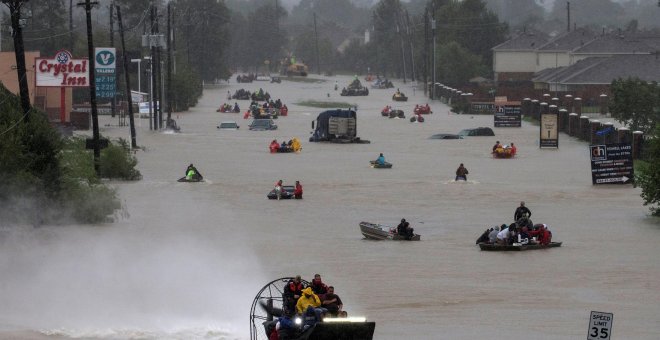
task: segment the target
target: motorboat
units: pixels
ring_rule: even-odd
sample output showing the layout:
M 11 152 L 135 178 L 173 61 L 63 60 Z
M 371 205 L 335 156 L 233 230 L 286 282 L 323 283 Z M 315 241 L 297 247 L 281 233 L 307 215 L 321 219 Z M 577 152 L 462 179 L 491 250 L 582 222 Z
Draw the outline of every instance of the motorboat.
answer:
M 367 222 L 364 221 L 359 224 L 361 232 L 365 238 L 375 240 L 387 240 L 404 241 L 409 239 L 404 236 L 397 234 L 396 228 L 385 225 Z M 413 237 L 408 240 L 412 241 L 419 241 L 422 237 L 418 234 L 413 234 Z

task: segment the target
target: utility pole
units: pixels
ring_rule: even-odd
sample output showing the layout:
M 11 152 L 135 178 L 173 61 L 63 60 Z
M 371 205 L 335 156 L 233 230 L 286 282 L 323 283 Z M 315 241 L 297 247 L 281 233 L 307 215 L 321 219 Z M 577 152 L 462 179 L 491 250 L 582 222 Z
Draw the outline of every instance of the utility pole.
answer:
M 110 47 L 114 47 L 114 15 L 113 11 L 115 6 L 114 1 L 115 0 L 112 0 L 109 7 L 110 22 Z M 111 117 L 115 118 L 116 104 L 116 94 L 111 100 Z M 121 123 L 121 118 L 120 121 Z
M 94 56 L 94 48 L 92 31 L 91 10 L 92 6 L 99 3 L 96 1 L 85 0 L 85 3 L 78 3 L 79 6 L 85 6 L 86 15 L 88 48 L 89 80 L 90 99 L 92 120 L 93 134 L 94 166 L 97 176 L 100 172 L 100 152 L 99 135 L 98 116 L 96 94 L 95 73 L 93 69 L 95 59 Z
M 410 51 L 411 73 L 411 81 L 416 81 L 415 67 L 414 60 L 414 53 L 413 38 L 411 34 L 410 27 L 410 21 L 408 12 L 407 10 L 405 11 L 406 15 L 406 25 L 407 39 L 409 40 L 410 46 Z
M 73 0 L 69 0 L 69 40 L 70 38 L 69 45 L 69 49 L 72 54 L 74 54 L 74 49 L 75 41 L 74 43 L 73 23 Z
M 403 82 L 405 85 L 406 81 L 406 70 L 405 53 L 402 35 L 402 30 L 400 30 L 400 17 L 401 16 L 397 15 L 397 19 L 396 30 L 399 36 L 400 41 L 400 45 L 402 57 L 403 71 Z
M 571 2 L 567 1 L 567 30 L 569 33 L 571 29 L 570 26 L 571 19 L 570 18 L 570 3 Z
M 116 6 L 117 15 L 120 34 L 121 45 L 122 49 L 123 69 L 125 76 L 127 98 L 129 117 L 130 130 L 131 138 L 131 148 L 137 148 L 136 138 L 136 134 L 134 121 L 133 106 L 131 92 L 130 80 L 130 76 L 128 70 L 128 63 L 131 62 L 127 59 L 126 52 L 124 34 L 121 12 L 120 6 Z
M 315 12 L 313 13 L 314 23 L 315 45 L 316 49 L 316 56 L 317 72 L 320 76 L 321 73 L 320 71 L 319 52 L 318 40 L 317 27 L 316 14 Z
M 31 108 L 27 78 L 27 74 L 21 24 L 20 11 L 23 4 L 29 0 L 2 0 L 3 3 L 9 7 L 12 27 L 12 34 L 14 45 L 15 55 L 18 77 L 19 89 L 21 104 L 25 116 L 25 120 L 27 123 L 30 119 L 29 115 Z
M 156 102 L 157 104 L 156 96 L 153 90 L 154 86 L 157 90 L 157 82 L 155 71 L 155 61 L 156 48 L 152 43 L 151 48 L 151 61 L 150 59 L 151 67 L 151 79 L 150 102 L 151 110 L 153 113 L 152 121 L 153 119 L 153 129 L 156 130 L 158 129 L 158 116 L 156 108 Z M 151 28 L 151 36 L 155 36 L 155 28 L 154 24 L 156 13 L 154 4 L 153 0 L 151 2 L 150 14 Z
M 427 78 L 428 72 L 428 68 L 429 60 L 428 62 L 429 55 L 428 51 L 429 47 L 429 36 L 428 32 L 429 28 L 429 20 L 428 9 L 426 7 L 424 17 L 424 49 L 423 58 L 424 62 L 423 66 L 424 94 L 428 96 L 428 76 Z
M 434 9 L 433 17 L 431 21 L 432 34 L 433 40 L 432 63 L 432 87 L 431 92 L 432 94 L 431 99 L 434 100 L 436 96 L 436 84 L 435 86 L 436 80 L 436 28 L 435 11 Z
M 171 3 L 168 3 L 167 8 L 167 122 L 166 126 L 168 127 L 171 120 L 172 110 L 172 93 L 171 89 L 172 71 L 172 36 L 171 13 Z
M 155 93 L 157 93 L 156 98 L 158 104 L 157 105 L 156 110 L 158 118 L 158 130 L 162 129 L 163 121 L 163 112 L 162 108 L 164 104 L 163 99 L 162 73 L 161 58 L 161 47 L 160 42 L 156 47 L 156 54 L 155 65 L 156 67 L 154 87 L 156 89 Z M 159 32 L 159 21 L 157 9 L 155 6 L 154 10 L 156 15 L 155 28 L 156 36 Z

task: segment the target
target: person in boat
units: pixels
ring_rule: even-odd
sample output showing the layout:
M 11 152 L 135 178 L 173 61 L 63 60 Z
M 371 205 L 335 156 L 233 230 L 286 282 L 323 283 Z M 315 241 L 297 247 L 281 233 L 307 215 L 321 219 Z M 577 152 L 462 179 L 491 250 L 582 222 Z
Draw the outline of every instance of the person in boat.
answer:
M 301 277 L 299 274 L 294 279 L 290 280 L 284 288 L 283 296 L 284 302 L 283 306 L 285 310 L 294 314 L 297 301 L 302 295 L 302 291 L 304 288 Z
M 410 240 L 413 238 L 414 234 L 414 229 L 411 227 L 410 226 L 409 222 L 406 221 L 404 224 L 405 226 L 405 238 L 406 240 Z
M 518 241 L 520 243 L 525 244 L 534 243 L 529 241 L 533 240 L 529 234 L 529 229 L 527 226 L 523 226 L 519 234 Z
M 186 172 L 186 179 L 188 180 L 192 180 L 197 178 L 201 178 L 201 175 L 191 162 L 191 164 L 187 167 Z
M 467 181 L 467 174 L 469 174 L 468 170 L 465 168 L 463 163 L 460 163 L 459 167 L 457 168 L 456 173 L 455 181 L 461 180 L 466 181 Z
M 321 306 L 321 303 L 319 298 L 313 291 L 311 287 L 308 287 L 302 290 L 302 296 L 298 300 L 296 304 L 296 310 L 298 314 L 303 314 L 307 309 L 310 306 L 317 308 Z
M 521 200 L 519 208 L 518 206 L 516 210 L 515 209 L 514 217 L 514 221 L 517 221 L 524 217 L 526 218 L 530 218 L 532 214 L 530 210 L 525 206 L 525 202 Z
M 277 200 L 280 200 L 281 198 L 283 183 L 282 179 L 275 183 L 275 189 L 274 189 L 277 196 Z
M 548 226 L 545 224 L 539 224 L 534 226 L 536 229 L 529 232 L 529 236 L 536 237 L 537 237 L 538 241 L 539 244 L 543 245 L 547 245 L 552 242 L 551 241 L 552 237 L 552 233 L 548 230 Z
M 497 149 L 502 148 L 502 144 L 501 146 L 500 141 L 496 141 L 496 142 L 493 147 L 492 150 L 493 153 L 495 153 Z
M 497 240 L 497 236 L 500 231 L 503 228 L 507 226 L 503 224 L 502 226 L 495 226 L 491 232 L 489 234 L 489 238 L 488 243 L 492 244 L 496 244 Z
M 280 146 L 279 152 L 286 152 L 290 151 L 289 149 L 286 141 L 283 141 L 281 145 Z
M 322 306 L 327 309 L 329 314 L 335 317 L 339 315 L 342 311 L 343 305 L 341 298 L 336 294 L 335 295 L 335 290 L 333 286 L 329 286 L 327 292 L 324 297 L 322 301 Z
M 322 321 L 324 316 L 326 312 L 324 310 L 315 308 L 310 304 L 304 312 L 302 316 L 302 332 L 304 332 L 318 323 Z
M 281 340 L 288 339 L 292 339 L 296 337 L 297 333 L 297 329 L 294 322 L 291 318 L 292 314 L 289 310 L 285 310 L 282 317 L 279 318 L 277 323 L 275 327 L 275 332 L 277 337 L 275 339 Z
M 294 197 L 296 199 L 302 199 L 303 195 L 303 188 L 299 181 L 297 181 L 295 182 Z
M 311 287 L 313 292 L 314 292 L 322 301 L 324 297 L 328 292 L 328 286 L 324 283 L 322 281 L 321 275 L 317 273 L 318 274 L 315 274 L 310 286 Z
M 240 108 L 237 102 L 236 101 L 233 109 L 233 112 L 237 113 L 240 112 Z
M 510 150 L 511 156 L 515 156 L 515 155 L 517 151 L 517 149 L 513 142 L 510 145 Z
M 301 151 L 302 148 L 299 140 L 295 137 L 292 140 L 292 151 L 297 152 Z
M 380 165 L 385 165 L 385 159 L 383 153 L 380 153 L 379 157 L 377 158 L 376 163 Z
M 491 232 L 492 232 L 494 228 L 493 229 L 492 227 L 485 230 L 476 241 L 476 244 L 483 243 L 487 243 L 489 240 L 489 236 Z
M 510 237 L 510 231 L 508 227 L 506 227 L 499 231 L 498 235 L 497 233 L 497 238 L 496 243 L 499 245 L 507 245 Z
M 391 107 L 388 105 L 386 105 L 384 109 L 381 111 L 384 113 L 389 114 L 390 110 L 391 112 Z
M 279 144 L 275 138 L 271 143 L 269 147 L 271 153 L 277 153 L 279 150 Z
M 401 218 L 401 223 L 398 225 L 396 230 L 398 235 L 405 236 L 406 232 L 405 230 L 406 226 L 405 225 L 406 221 L 404 217 L 402 220 Z

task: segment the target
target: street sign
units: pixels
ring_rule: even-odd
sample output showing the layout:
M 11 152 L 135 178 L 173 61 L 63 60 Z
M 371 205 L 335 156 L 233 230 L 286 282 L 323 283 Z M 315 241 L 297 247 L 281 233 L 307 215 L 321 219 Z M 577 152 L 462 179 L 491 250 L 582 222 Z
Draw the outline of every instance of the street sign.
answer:
M 606 340 L 610 339 L 613 320 L 613 313 L 608 313 L 593 311 L 591 311 L 589 321 L 588 332 L 588 336 L 587 340 Z
M 592 184 L 625 184 L 632 183 L 634 173 L 632 153 L 632 145 L 625 143 L 614 143 L 616 144 L 592 145 L 589 146 L 592 176 Z
M 520 103 L 501 103 L 495 102 L 494 123 L 494 127 L 521 127 L 521 110 Z
M 95 48 L 95 76 L 96 94 L 97 98 L 114 98 L 116 94 L 116 48 Z

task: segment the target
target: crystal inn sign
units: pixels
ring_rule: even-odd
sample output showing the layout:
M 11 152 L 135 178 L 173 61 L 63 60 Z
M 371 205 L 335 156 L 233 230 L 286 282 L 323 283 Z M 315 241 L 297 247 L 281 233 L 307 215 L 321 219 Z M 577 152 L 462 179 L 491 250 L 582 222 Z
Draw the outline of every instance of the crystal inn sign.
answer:
M 65 87 L 89 87 L 89 66 L 88 59 L 74 59 L 69 51 L 65 50 L 59 50 L 53 59 L 45 58 L 35 58 L 36 87 L 60 87 L 60 122 L 65 122 Z
M 43 87 L 89 87 L 89 66 L 88 59 L 74 59 L 69 51 L 63 50 L 56 53 L 55 57 L 51 59 L 47 58 L 38 58 L 35 60 L 36 78 L 36 86 Z

